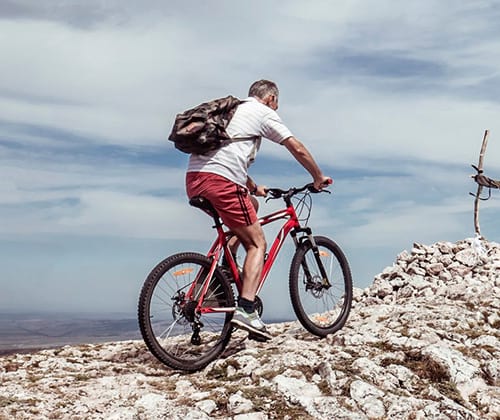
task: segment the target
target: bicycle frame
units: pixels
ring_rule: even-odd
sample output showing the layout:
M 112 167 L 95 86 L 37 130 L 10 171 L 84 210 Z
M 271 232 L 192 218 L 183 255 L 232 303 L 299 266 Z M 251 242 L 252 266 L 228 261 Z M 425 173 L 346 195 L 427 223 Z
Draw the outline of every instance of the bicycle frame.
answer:
M 314 244 L 310 227 L 302 228 L 295 210 L 290 198 L 286 198 L 285 201 L 287 207 L 259 218 L 260 225 L 264 226 L 282 219 L 287 219 L 277 234 L 266 256 L 262 272 L 257 291 L 257 295 L 262 288 L 274 262 L 287 236 L 291 235 L 296 247 L 301 243 L 297 237 L 297 233 L 304 232 Z M 237 266 L 228 245 L 229 239 L 235 235 L 229 230 L 225 230 L 219 220 L 215 219 L 215 228 L 217 232 L 217 237 L 206 256 L 212 259 L 212 264 L 207 277 L 204 282 L 196 310 L 201 313 L 222 312 L 233 312 L 236 307 L 202 307 L 203 299 L 208 290 L 209 282 L 207 279 L 211 279 L 221 256 L 224 255 L 234 278 L 238 292 L 241 292 L 242 282 Z M 192 296 L 194 289 L 195 281 L 189 291 L 187 296 Z
M 189 204 L 209 214 L 214 222 L 215 236 L 207 253 L 191 252 L 179 252 L 163 259 L 151 270 L 142 287 L 138 305 L 138 314 L 140 331 L 149 350 L 159 361 L 172 368 L 188 371 L 201 370 L 222 354 L 228 344 L 234 329 L 250 330 L 247 338 L 262 341 L 261 333 L 241 324 L 233 315 L 238 305 L 235 298 L 246 290 L 248 280 L 254 280 L 252 287 L 257 294 L 262 293 L 263 287 L 288 235 L 292 237 L 295 247 L 290 263 L 288 280 L 290 301 L 298 320 L 307 331 L 319 337 L 325 337 L 338 331 L 346 323 L 352 303 L 352 277 L 347 259 L 337 243 L 325 235 L 314 235 L 308 226 L 313 204 L 312 193 L 330 192 L 322 187 L 317 189 L 313 183 L 287 189 L 275 188 L 265 188 L 268 199 L 284 199 L 277 211 L 272 210 L 255 222 L 264 227 L 275 222 L 281 221 L 273 227 L 273 240 L 265 255 L 262 247 L 258 251 L 258 257 L 263 259 L 261 277 L 253 279 L 241 275 L 233 254 L 237 230 L 224 225 L 214 205 L 206 197 L 199 195 L 190 198 Z M 263 315 L 264 301 L 257 295 L 254 301 L 253 313 L 255 317 Z M 326 181 L 323 186 L 332 184 Z

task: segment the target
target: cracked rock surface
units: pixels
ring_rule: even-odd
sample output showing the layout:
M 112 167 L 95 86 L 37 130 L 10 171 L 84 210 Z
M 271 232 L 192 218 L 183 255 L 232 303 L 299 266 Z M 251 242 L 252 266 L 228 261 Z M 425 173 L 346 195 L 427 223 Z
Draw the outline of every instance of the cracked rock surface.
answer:
M 334 335 L 321 340 L 306 332 L 297 321 L 268 326 L 274 337 L 268 344 L 246 340 L 244 333 L 236 332 L 224 356 L 199 373 L 187 374 L 171 370 L 160 364 L 147 350 L 142 341 L 132 341 L 71 346 L 25 354 L 12 354 L 0 358 L 0 419 L 204 419 L 219 418 L 248 419 L 500 419 L 500 244 L 483 241 L 480 253 L 470 239 L 456 243 L 442 242 L 431 245 L 414 244 L 412 250 L 400 253 L 394 264 L 375 277 L 373 284 L 367 289 L 355 289 L 352 313 L 346 326 Z

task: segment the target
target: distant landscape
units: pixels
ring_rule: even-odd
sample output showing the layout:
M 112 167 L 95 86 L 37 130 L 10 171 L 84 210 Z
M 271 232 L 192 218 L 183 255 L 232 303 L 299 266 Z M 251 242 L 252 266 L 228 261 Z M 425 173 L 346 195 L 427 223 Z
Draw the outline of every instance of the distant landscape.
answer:
M 88 344 L 129 340 L 141 339 L 137 318 L 133 317 L 129 314 L 119 314 L 109 313 L 105 314 L 73 313 L 0 313 L 0 356 L 13 353 L 19 353 L 41 349 L 60 347 L 65 345 L 82 344 Z M 273 323 L 289 321 L 293 318 L 288 319 L 271 319 Z
M 70 344 L 95 343 L 111 341 L 119 341 L 140 338 L 137 319 L 125 314 L 105 314 L 51 313 L 0 313 L 0 355 L 29 350 L 57 347 Z

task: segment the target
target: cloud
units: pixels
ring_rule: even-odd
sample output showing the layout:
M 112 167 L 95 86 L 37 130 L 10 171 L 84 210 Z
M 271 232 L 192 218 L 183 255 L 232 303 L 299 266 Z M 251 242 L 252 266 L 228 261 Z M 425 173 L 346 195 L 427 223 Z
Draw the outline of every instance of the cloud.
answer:
M 498 42 L 482 43 L 478 54 L 477 37 L 495 29 L 487 24 L 475 25 L 480 17 L 467 8 L 434 2 L 399 9 L 385 2 L 375 7 L 354 2 L 318 2 L 305 8 L 303 2 L 292 2 L 287 6 L 268 5 L 270 12 L 259 17 L 254 7 L 219 2 L 209 7 L 196 4 L 198 14 L 193 15 L 194 3 L 175 2 L 167 8 L 157 1 L 144 8 L 130 2 L 119 3 L 95 1 L 83 8 L 51 2 L 38 6 L 20 2 L 18 15 L 24 19 L 4 21 L 5 40 L 0 46 L 6 59 L 0 64 L 3 80 L 0 90 L 0 107 L 4 120 L 37 124 L 75 132 L 115 144 L 159 144 L 164 141 L 175 113 L 207 98 L 233 92 L 243 96 L 249 83 L 260 75 L 275 77 L 282 87 L 284 116 L 309 137 L 324 137 L 328 127 L 318 121 L 333 123 L 332 134 L 351 135 L 353 125 L 358 130 L 356 136 L 364 139 L 375 130 L 388 133 L 387 124 L 372 127 L 388 115 L 394 115 L 396 121 L 406 116 L 419 126 L 435 126 L 437 116 L 442 113 L 444 124 L 461 121 L 471 127 L 481 123 L 467 114 L 477 115 L 485 112 L 483 120 L 488 121 L 498 110 L 496 104 L 470 103 L 470 98 L 493 100 L 492 87 L 496 85 L 494 60 L 487 66 L 482 57 L 498 49 Z M 78 15 L 83 21 L 106 22 L 114 19 L 123 23 L 90 26 L 85 30 L 71 24 Z M 385 150 L 393 148 L 393 140 L 380 135 L 373 140 Z M 411 136 L 412 142 L 435 137 L 435 132 Z M 444 29 L 437 16 L 445 16 L 452 29 Z M 241 23 L 261 28 L 249 33 Z M 465 39 L 456 42 L 457 32 Z M 414 134 L 411 125 L 406 133 Z M 273 12 L 282 19 L 271 18 Z M 211 27 L 224 28 L 214 32 Z
M 106 23 L 122 24 L 131 20 L 134 15 L 145 10 L 136 3 L 124 1 L 120 2 L 113 1 L 89 0 L 84 3 L 70 2 L 61 2 L 54 0 L 49 0 L 42 2 L 31 2 L 28 0 L 4 0 L 0 6 L 0 15 L 3 19 L 16 20 L 37 20 L 62 23 L 72 27 L 89 30 Z M 154 6 L 155 2 L 150 2 L 150 6 Z
M 427 204 L 416 202 L 400 203 L 388 203 L 383 207 L 378 207 L 377 210 L 366 213 L 362 224 L 358 226 L 349 226 L 345 228 L 343 234 L 350 242 L 358 244 L 363 247 L 385 247 L 400 243 L 403 237 L 405 242 L 411 242 L 432 243 L 441 240 L 459 240 L 473 235 L 472 217 L 470 224 L 463 224 L 467 214 L 472 215 L 472 205 L 464 200 L 451 199 L 443 203 Z
M 0 182 L 0 217 L 10 222 L 0 225 L 0 235 L 5 237 L 32 236 L 47 234 L 100 235 L 134 237 L 191 237 L 179 227 L 191 222 L 185 212 L 186 202 L 184 191 L 184 169 L 166 165 L 154 161 L 155 156 L 150 156 L 147 151 L 133 155 L 124 153 L 119 149 L 112 154 L 100 155 L 102 151 L 110 150 L 106 147 L 99 149 L 66 146 L 62 151 L 58 149 L 27 147 L 20 150 L 2 147 L 2 178 Z M 29 156 L 30 166 L 23 165 Z M 161 150 L 155 153 L 165 153 Z
M 62 218 L 57 222 L 62 231 L 67 229 L 72 233 L 78 233 L 93 236 L 97 235 L 176 240 L 183 239 L 200 240 L 200 232 L 209 231 L 209 219 L 201 214 L 197 214 L 195 209 L 189 210 L 184 197 L 176 199 L 172 198 L 156 197 L 119 193 L 108 191 L 88 191 L 81 195 L 79 206 L 81 210 Z
M 472 228 L 471 163 L 476 163 L 484 129 L 491 130 L 485 165 L 489 177 L 500 178 L 498 53 L 500 7 L 493 1 L 462 3 L 438 0 L 414 3 L 344 1 L 234 2 L 155 1 L 147 2 L 89 0 L 84 3 L 51 1 L 37 2 L 5 0 L 0 6 L 2 28 L 0 73 L 0 220 L 0 238 L 25 244 L 45 238 L 71 238 L 74 245 L 111 238 L 118 247 L 136 241 L 154 248 L 159 240 L 172 248 L 209 242 L 213 236 L 207 216 L 187 206 L 184 190 L 185 156 L 175 151 L 166 139 L 176 113 L 205 100 L 230 93 L 243 97 L 251 81 L 268 77 L 280 85 L 280 114 L 287 125 L 310 149 L 325 172 L 335 178 L 334 194 L 315 196 L 311 224 L 316 232 L 339 239 L 357 263 L 353 270 L 369 272 L 384 263 L 375 260 L 383 249 L 397 252 L 413 240 L 430 241 L 471 236 Z M 310 178 L 284 148 L 265 142 L 251 173 L 261 184 L 284 187 L 306 183 Z M 482 223 L 491 237 L 500 234 L 495 222 L 498 199 L 481 205 Z M 262 214 L 276 209 L 282 204 L 276 201 L 261 205 Z M 136 254 L 120 247 L 115 253 Z
M 393 167 L 405 165 L 407 161 L 415 159 L 446 163 L 457 163 L 468 164 L 472 158 L 476 159 L 477 151 L 480 145 L 484 129 L 490 129 L 492 133 L 500 132 L 496 116 L 500 112 L 499 105 L 489 102 L 467 101 L 441 95 L 429 97 L 422 95 L 408 95 L 392 92 L 383 93 L 375 91 L 360 90 L 355 86 L 326 88 L 308 103 L 297 107 L 290 113 L 283 111 L 286 116 L 285 120 L 300 121 L 300 126 L 293 131 L 310 146 L 322 162 L 330 162 L 334 166 L 361 168 L 369 163 L 371 157 L 382 159 L 391 157 Z

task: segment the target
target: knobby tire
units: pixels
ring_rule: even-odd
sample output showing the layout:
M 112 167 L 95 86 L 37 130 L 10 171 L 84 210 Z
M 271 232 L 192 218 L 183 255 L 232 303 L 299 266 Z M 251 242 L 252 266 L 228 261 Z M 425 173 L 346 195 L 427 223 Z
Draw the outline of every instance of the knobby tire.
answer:
M 197 298 L 201 292 L 201 281 L 195 279 L 206 278 L 212 261 L 202 254 L 194 253 L 180 253 L 171 256 L 162 261 L 151 271 L 142 288 L 138 305 L 138 317 L 141 334 L 148 348 L 157 359 L 171 368 L 186 371 L 196 371 L 204 368 L 221 354 L 229 342 L 232 328 L 230 322 L 233 313 L 229 312 L 203 314 L 198 319 L 195 313 Z M 230 285 L 222 272 L 217 267 L 210 281 L 210 285 L 205 297 L 203 307 L 234 307 L 234 295 Z M 186 298 L 188 291 L 195 281 L 195 296 L 191 299 Z
M 318 264 L 314 256 L 311 241 L 306 241 L 299 245 L 293 257 L 290 269 L 289 282 L 289 289 L 293 308 L 298 319 L 307 331 L 320 337 L 324 337 L 337 331 L 343 327 L 348 318 L 352 303 L 352 277 L 347 259 L 338 245 L 330 239 L 322 236 L 315 236 L 314 239 L 319 250 L 321 259 L 327 274 L 329 285 L 324 285 Z

